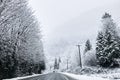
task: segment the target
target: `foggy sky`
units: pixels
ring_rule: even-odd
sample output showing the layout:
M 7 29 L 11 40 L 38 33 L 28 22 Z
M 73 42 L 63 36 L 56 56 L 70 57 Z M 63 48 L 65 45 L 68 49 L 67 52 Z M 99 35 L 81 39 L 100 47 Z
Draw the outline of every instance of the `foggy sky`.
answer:
M 120 13 L 119 4 L 120 6 L 120 1 L 118 0 L 30 0 L 30 7 L 32 7 L 35 12 L 35 14 L 42 26 L 42 32 L 45 44 L 44 43 L 46 52 L 50 55 L 55 54 L 56 54 L 56 51 L 52 51 L 55 49 L 59 51 L 61 45 L 59 44 L 63 44 L 60 42 L 66 42 L 66 44 L 76 45 L 75 44 L 79 43 L 83 44 L 84 41 L 89 38 L 90 39 L 94 42 L 95 38 L 97 33 L 100 28 L 100 24 L 101 18 L 104 13 L 104 12 L 108 12 L 112 15 L 114 20 L 119 24 Z M 56 47 L 56 43 L 58 47 Z M 62 46 L 63 48 L 63 45 Z

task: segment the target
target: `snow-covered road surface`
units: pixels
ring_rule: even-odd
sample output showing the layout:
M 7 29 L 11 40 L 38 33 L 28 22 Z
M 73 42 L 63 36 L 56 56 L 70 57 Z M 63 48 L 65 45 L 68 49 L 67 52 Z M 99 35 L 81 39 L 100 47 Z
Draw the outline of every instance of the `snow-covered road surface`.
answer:
M 92 77 L 84 75 L 78 75 L 67 73 L 49 73 L 47 74 L 40 75 L 32 76 L 25 77 L 10 79 L 6 79 L 9 80 L 108 80 L 110 79 L 106 79 L 98 77 Z

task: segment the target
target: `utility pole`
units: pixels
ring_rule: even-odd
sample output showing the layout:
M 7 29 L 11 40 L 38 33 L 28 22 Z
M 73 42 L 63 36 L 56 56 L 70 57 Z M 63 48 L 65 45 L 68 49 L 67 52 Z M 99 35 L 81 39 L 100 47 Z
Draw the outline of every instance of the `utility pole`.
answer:
M 81 58 L 80 47 L 81 45 L 78 44 L 77 46 L 78 48 L 79 54 L 80 66 L 82 69 L 82 63 Z
M 68 58 L 67 60 L 67 70 L 68 68 Z

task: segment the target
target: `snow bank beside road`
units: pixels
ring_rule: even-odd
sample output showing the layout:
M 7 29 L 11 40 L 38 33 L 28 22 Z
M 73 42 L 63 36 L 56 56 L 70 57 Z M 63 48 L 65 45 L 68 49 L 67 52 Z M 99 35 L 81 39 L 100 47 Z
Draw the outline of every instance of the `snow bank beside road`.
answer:
M 79 75 L 68 73 L 61 73 L 63 74 L 71 77 L 78 80 L 108 80 L 110 79 L 105 79 L 100 77 L 90 76 L 83 75 Z
M 120 80 L 120 73 L 111 73 L 107 74 L 101 74 L 91 75 L 94 76 L 106 78 L 112 80 L 116 79 L 119 80 Z
M 33 75 L 22 77 L 20 77 L 8 79 L 2 79 L 5 80 L 14 80 L 25 79 L 35 77 L 42 75 L 44 74 L 35 74 Z

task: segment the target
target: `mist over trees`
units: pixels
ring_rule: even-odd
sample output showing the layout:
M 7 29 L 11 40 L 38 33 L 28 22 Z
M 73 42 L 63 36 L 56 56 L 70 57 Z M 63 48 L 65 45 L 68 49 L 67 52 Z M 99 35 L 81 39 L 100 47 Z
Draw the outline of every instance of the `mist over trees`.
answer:
M 1 0 L 0 5 L 0 79 L 6 78 L 10 78 L 19 76 L 28 75 L 34 73 L 40 73 L 42 72 L 40 71 L 45 69 L 44 52 L 43 49 L 42 36 L 39 28 L 39 24 L 36 19 L 33 15 L 33 13 L 29 7 L 27 5 L 27 0 Z
M 83 67 L 86 66 L 92 67 L 90 66 L 99 67 L 103 67 L 108 68 L 119 67 L 120 65 L 118 61 L 116 60 L 119 60 L 120 62 L 120 36 L 118 31 L 118 27 L 112 18 L 112 17 L 109 13 L 105 13 L 101 18 L 102 19 L 101 21 L 101 25 L 102 23 L 101 29 L 98 33 L 96 38 L 96 42 L 91 42 L 88 38 L 85 43 L 85 48 L 82 44 L 81 47 L 81 52 L 80 52 L 82 60 L 81 60 Z M 59 46 L 64 49 L 61 50 L 62 54 L 62 56 L 64 53 L 64 57 L 63 55 L 62 57 L 63 60 L 62 65 L 67 65 L 67 57 L 71 56 L 69 57 L 70 60 L 68 64 L 69 64 L 69 68 L 75 69 L 74 68 L 74 67 L 78 67 L 80 63 L 80 59 L 78 50 L 76 46 L 74 45 L 70 45 L 66 44 L 67 45 L 69 46 L 66 49 L 65 46 Z M 54 65 L 53 63 L 54 67 L 57 61 L 55 60 L 54 61 Z M 66 43 L 61 43 L 59 44 L 63 45 Z M 96 43 L 97 44 L 92 44 L 92 43 Z M 61 48 L 57 49 L 60 50 L 60 49 Z M 60 53 L 60 51 L 57 52 Z M 66 69 L 66 67 L 63 68 Z M 66 56 L 66 61 L 65 59 Z M 71 46 L 71 49 L 70 47 Z
M 120 65 L 118 61 L 120 60 L 120 36 L 118 31 L 118 27 L 112 18 L 112 17 L 109 13 L 105 13 L 102 17 L 102 21 L 101 19 L 102 24 L 101 31 L 99 31 L 97 37 L 96 42 L 95 49 L 96 50 L 92 49 L 92 44 L 91 46 L 90 40 L 87 40 L 85 43 L 85 47 L 83 53 L 83 65 L 86 66 L 98 66 L 108 68 L 115 67 L 119 67 Z

